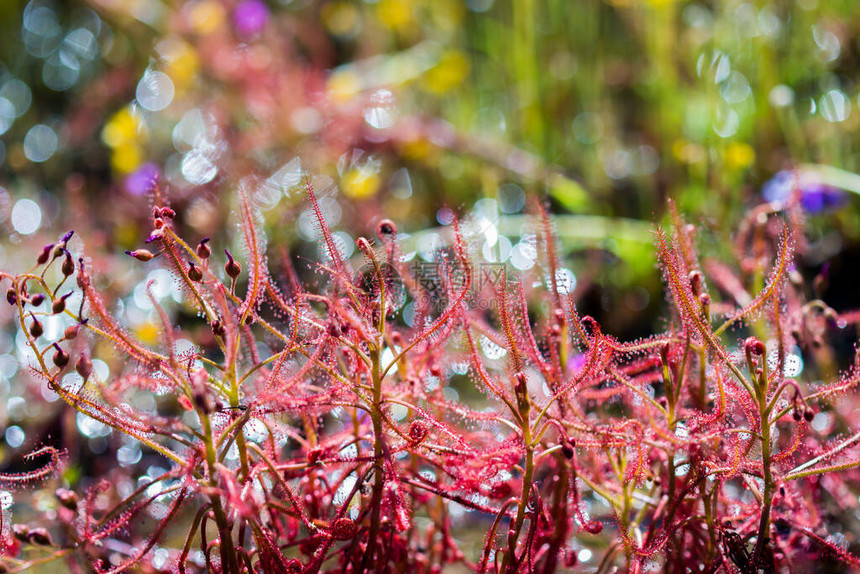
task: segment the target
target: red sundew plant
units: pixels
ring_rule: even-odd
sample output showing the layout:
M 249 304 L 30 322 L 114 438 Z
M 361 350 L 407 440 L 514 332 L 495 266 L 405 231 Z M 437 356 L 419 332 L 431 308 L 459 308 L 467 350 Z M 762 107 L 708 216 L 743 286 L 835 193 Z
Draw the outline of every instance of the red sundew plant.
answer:
M 699 262 L 694 231 L 673 211 L 671 230 L 657 230 L 655 242 L 668 289 L 671 313 L 665 332 L 632 343 L 619 342 L 578 310 L 561 270 L 550 217 L 538 208 L 535 221 L 541 258 L 534 271 L 514 277 L 486 272 L 471 252 L 456 220 L 448 228 L 447 246 L 435 252 L 432 278 L 403 260 L 393 221 L 380 222 L 375 239 L 358 238 L 355 262 L 344 258 L 309 185 L 308 198 L 317 215 L 322 249 L 314 287 L 301 281 L 289 257 L 266 245 L 252 200 L 239 193 L 243 254 L 216 255 L 219 238 L 184 240 L 173 223 L 178 216 L 157 189 L 149 246 L 127 253 L 145 265 L 162 265 L 171 271 L 187 305 L 199 314 L 178 324 L 148 291 L 162 327 L 158 346 L 146 346 L 115 318 L 99 288 L 101 274 L 63 238 L 38 254 L 36 265 L 25 273 L 0 275 L 32 357 L 31 372 L 77 412 L 129 437 L 167 467 L 154 477 L 123 466 L 137 486 L 124 492 L 113 478 L 57 491 L 50 524 L 10 525 L 9 500 L 2 500 L 3 568 L 14 572 L 54 559 L 98 571 L 321 572 L 438 572 L 455 565 L 479 572 L 556 572 L 594 556 L 598 571 L 771 572 L 809 568 L 812 560 L 860 566 L 837 524 L 842 509 L 857 505 L 858 441 L 847 392 L 859 383 L 857 366 L 832 383 L 811 385 L 790 376 L 796 346 L 822 335 L 821 317 L 840 318 L 821 301 L 809 300 L 793 261 L 804 231 L 796 200 L 784 209 L 765 204 L 750 214 L 736 240 L 741 272 L 723 264 Z M 61 445 L 41 447 L 29 456 L 51 458 L 41 469 L 0 478 L 5 489 L 47 480 L 63 465 Z M 92 366 L 102 340 L 130 359 L 124 370 L 103 381 Z M 47 316 L 67 316 L 71 326 L 51 340 L 42 325 Z M 156 397 L 156 408 L 135 408 L 134 392 Z M 479 399 L 457 399 L 456 387 L 477 387 Z M 178 353 L 179 331 L 196 346 Z M 400 308 L 409 299 L 415 315 L 407 322 Z M 826 414 L 828 425 L 809 424 Z

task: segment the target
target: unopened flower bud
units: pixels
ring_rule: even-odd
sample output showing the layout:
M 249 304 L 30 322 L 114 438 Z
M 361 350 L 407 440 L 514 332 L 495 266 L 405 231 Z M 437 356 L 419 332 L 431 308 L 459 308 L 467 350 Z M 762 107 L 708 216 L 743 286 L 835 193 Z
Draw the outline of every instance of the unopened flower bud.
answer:
M 73 293 L 70 291 L 70 292 L 53 300 L 52 305 L 52 313 L 57 314 L 61 313 L 65 310 L 66 304 L 66 299 Z
M 803 414 L 804 418 L 807 422 L 811 422 L 812 421 L 814 417 L 814 413 L 811 409 L 807 408 L 808 409 L 805 409 Z
M 65 351 L 56 343 L 53 344 L 56 350 L 52 358 L 53 362 L 57 367 L 61 369 L 65 368 L 68 364 L 70 359 L 69 354 Z
M 76 362 L 75 367 L 76 372 L 86 381 L 92 373 L 93 369 L 93 365 L 91 360 L 88 355 L 82 354 Z
M 26 542 L 29 534 L 30 530 L 28 526 L 24 524 L 14 524 L 12 527 L 12 533 L 15 538 L 20 541 Z
M 592 520 L 587 522 L 583 525 L 583 529 L 587 532 L 591 534 L 597 534 L 601 533 L 603 529 L 603 525 L 600 521 L 596 520 Z
M 41 528 L 35 528 L 30 530 L 28 534 L 27 539 L 30 543 L 37 545 L 48 546 L 52 545 L 52 541 L 49 533 L 47 529 L 39 527 Z
M 65 234 L 55 246 L 53 253 L 53 257 L 56 258 L 62 256 L 65 250 L 68 241 L 75 232 L 72 230 Z
M 73 511 L 77 509 L 78 501 L 78 497 L 76 493 L 67 489 L 61 488 L 56 490 L 55 495 L 62 506 Z
M 332 537 L 336 540 L 343 541 L 352 539 L 355 535 L 357 531 L 357 527 L 355 523 L 352 519 L 345 517 L 338 518 L 331 526 L 330 530 Z
M 41 265 L 47 263 L 50 257 L 52 251 L 54 247 L 53 243 L 44 246 L 41 252 L 37 258 L 37 264 Z
M 527 378 L 523 372 L 517 372 L 515 376 L 516 381 L 515 384 L 515 390 L 518 394 L 522 394 L 526 392 L 527 386 Z
M 754 356 L 761 356 L 765 354 L 766 350 L 765 344 L 755 337 L 748 337 L 744 342 L 744 347 L 747 352 Z
M 64 276 L 68 277 L 74 273 L 75 266 L 72 258 L 70 253 L 67 249 L 65 252 L 65 257 L 61 267 L 61 270 Z
M 410 423 L 409 430 L 408 432 L 409 436 L 414 442 L 419 443 L 423 441 L 426 437 L 428 433 L 427 427 L 425 423 L 419 420 L 415 420 Z
M 160 216 L 165 219 L 174 219 L 176 215 L 175 211 L 169 207 L 162 207 L 160 210 Z
M 214 335 L 222 338 L 226 335 L 226 331 L 224 326 L 221 320 L 216 320 L 212 323 L 211 327 Z
M 155 255 L 150 251 L 146 249 L 138 249 L 133 251 L 127 250 L 126 254 L 140 261 L 145 262 L 150 261 Z
M 572 448 L 567 444 L 563 444 L 561 447 L 561 451 L 563 455 L 566 459 L 570 460 L 573 458 L 574 452 Z
M 507 482 L 499 482 L 491 486 L 489 492 L 490 497 L 496 499 L 503 499 L 509 497 L 512 493 L 512 489 L 511 485 Z
M 33 320 L 30 326 L 29 331 L 32 337 L 35 339 L 39 338 L 44 332 L 42 325 L 34 315 L 30 313 Z
M 702 284 L 702 274 L 698 270 L 694 270 L 689 273 L 689 278 L 691 289 L 694 295 L 698 296 L 701 292 Z
M 80 329 L 81 325 L 85 324 L 89 320 L 85 319 L 78 323 L 77 323 L 66 328 L 64 332 L 64 338 L 67 340 L 72 340 L 76 338 Z
M 189 278 L 193 281 L 198 282 L 202 281 L 203 275 L 202 271 L 192 262 L 189 261 L 189 265 L 188 274 Z
M 197 255 L 202 259 L 208 259 L 211 254 L 211 250 L 208 244 L 210 240 L 210 237 L 204 237 L 199 243 L 196 250 Z
M 44 295 L 40 293 L 33 295 L 30 299 L 30 304 L 36 307 L 40 306 L 44 301 L 45 299 Z
M 384 219 L 378 224 L 377 228 L 377 232 L 381 239 L 387 236 L 395 235 L 397 233 L 397 229 L 395 223 L 389 219 Z
M 145 241 L 148 244 L 158 240 L 162 239 L 164 234 L 163 230 L 159 228 L 154 229 Z
M 17 302 L 17 294 L 15 290 L 15 289 L 10 287 L 7 291 L 6 294 L 6 299 L 9 304 L 14 306 Z
M 229 251 L 225 249 L 225 252 L 228 258 L 228 261 L 225 265 L 225 270 L 228 276 L 234 279 L 241 273 L 241 267 L 239 263 L 235 261 Z

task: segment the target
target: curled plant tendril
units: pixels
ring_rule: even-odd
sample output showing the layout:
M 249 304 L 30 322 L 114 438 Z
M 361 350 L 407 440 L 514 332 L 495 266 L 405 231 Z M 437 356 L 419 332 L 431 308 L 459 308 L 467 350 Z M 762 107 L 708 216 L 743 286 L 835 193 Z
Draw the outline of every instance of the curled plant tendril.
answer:
M 0 485 L 6 488 L 19 488 L 35 484 L 43 481 L 53 476 L 59 471 L 64 453 L 51 446 L 45 446 L 31 452 L 24 456 L 24 460 L 33 460 L 46 456 L 51 457 L 49 461 L 37 469 L 13 474 L 0 473 Z

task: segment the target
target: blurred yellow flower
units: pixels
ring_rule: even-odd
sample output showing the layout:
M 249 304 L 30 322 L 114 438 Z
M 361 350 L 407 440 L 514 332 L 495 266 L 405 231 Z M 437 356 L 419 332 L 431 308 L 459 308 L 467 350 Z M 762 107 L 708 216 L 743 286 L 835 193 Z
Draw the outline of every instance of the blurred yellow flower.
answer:
M 403 32 L 411 28 L 414 24 L 413 3 L 409 0 L 381 0 L 377 5 L 377 14 L 381 23 L 392 30 Z
M 123 175 L 134 171 L 143 160 L 143 151 L 141 145 L 146 139 L 145 127 L 138 116 L 134 113 L 130 107 L 125 107 L 114 114 L 102 129 L 102 140 L 112 150 L 111 159 L 112 168 Z
M 351 169 L 345 173 L 342 179 L 342 192 L 348 197 L 354 199 L 362 199 L 373 196 L 379 190 L 380 184 L 380 177 L 373 169 L 366 167 L 359 167 Z
M 214 0 L 203 0 L 189 5 L 187 14 L 188 22 L 192 30 L 198 34 L 205 35 L 212 33 L 222 26 L 225 20 L 226 14 L 221 2 Z
M 163 70 L 172 80 L 178 93 L 188 88 L 196 77 L 200 66 L 199 57 L 191 46 L 179 38 L 169 38 L 159 43 L 156 49 L 163 62 Z
M 755 150 L 748 144 L 740 142 L 732 142 L 725 148 L 723 156 L 725 167 L 731 170 L 743 169 L 752 165 L 755 160 Z
M 135 328 L 135 334 L 139 340 L 145 344 L 151 345 L 159 343 L 160 338 L 160 332 L 158 327 L 152 322 L 145 322 Z
M 459 50 L 448 50 L 442 56 L 438 64 L 429 70 L 425 75 L 423 79 L 423 84 L 427 90 L 436 93 L 444 93 L 449 91 L 460 85 L 468 76 L 470 69 L 470 62 L 466 54 Z
M 111 165 L 114 170 L 122 174 L 127 174 L 133 172 L 143 162 L 143 152 L 140 146 L 135 143 L 123 143 L 113 149 L 111 156 Z
M 356 73 L 351 70 L 341 70 L 333 73 L 328 80 L 328 93 L 336 103 L 344 103 L 360 92 L 362 88 L 362 84 L 360 79 Z
M 102 132 L 102 139 L 105 144 L 112 148 L 138 140 L 144 136 L 143 131 L 144 127 L 138 116 L 134 113 L 130 107 L 125 107 L 114 114 L 105 125 Z
M 401 152 L 405 158 L 412 160 L 424 160 L 430 156 L 437 148 L 426 139 L 424 138 L 418 138 L 409 140 L 403 142 Z
M 359 31 L 361 24 L 361 15 L 356 6 L 348 2 L 338 0 L 324 5 L 321 10 L 321 17 L 324 24 L 331 34 L 337 36 L 351 36 Z

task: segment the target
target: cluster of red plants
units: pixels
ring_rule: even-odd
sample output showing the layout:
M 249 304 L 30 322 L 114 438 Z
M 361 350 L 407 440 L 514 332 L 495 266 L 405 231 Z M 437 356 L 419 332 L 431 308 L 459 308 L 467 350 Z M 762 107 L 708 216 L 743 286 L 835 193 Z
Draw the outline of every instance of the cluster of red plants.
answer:
M 56 493 L 54 524 L 12 525 L 4 506 L 2 567 L 13 572 L 52 558 L 103 572 L 139 571 L 282 572 L 438 572 L 456 564 L 481 572 L 551 572 L 575 566 L 587 547 L 602 573 L 620 567 L 631 571 L 771 572 L 808 566 L 813 559 L 858 566 L 827 505 L 856 506 L 857 434 L 832 440 L 853 424 L 845 393 L 860 381 L 856 367 L 832 383 L 812 385 L 785 376 L 790 350 L 819 342 L 835 312 L 808 296 L 792 261 L 804 229 L 796 198 L 787 206 L 763 206 L 750 214 L 736 240 L 740 268 L 698 259 L 694 229 L 673 212 L 672 231 L 658 230 L 655 241 L 671 300 L 666 332 L 632 343 L 619 342 L 578 311 L 571 294 L 555 280 L 560 263 L 550 217 L 538 207 L 534 219 L 542 258 L 533 273 L 478 285 L 474 280 L 475 259 L 454 221 L 448 228 L 448 246 L 435 252 L 441 284 L 431 295 L 400 255 L 395 224 L 383 220 L 374 239 L 358 238 L 356 262 L 344 259 L 309 186 L 308 198 L 317 213 L 322 247 L 313 287 L 304 285 L 289 256 L 267 248 L 250 198 L 240 195 L 244 255 L 221 257 L 207 237 L 188 241 L 178 235 L 177 215 L 157 189 L 148 246 L 128 253 L 139 261 L 169 268 L 199 324 L 184 325 L 183 336 L 195 338 L 196 348 L 177 355 L 178 325 L 150 294 L 161 321 L 160 345 L 148 348 L 113 317 L 99 287 L 99 270 L 69 246 L 70 236 L 44 248 L 32 270 L 0 276 L 35 360 L 30 369 L 71 408 L 131 438 L 162 458 L 169 469 L 124 495 L 107 479 Z M 89 356 L 101 338 L 131 359 L 124 372 L 100 381 Z M 51 458 L 39 471 L 0 477 L 4 488 L 48 479 L 64 463 L 59 444 L 32 453 Z M 40 318 L 66 313 L 75 323 L 55 340 L 46 340 Z M 470 403 L 450 391 L 465 375 L 483 397 Z M 158 397 L 156 412 L 136 409 L 126 397 L 143 391 Z M 416 304 L 411 328 L 391 303 L 403 293 Z M 824 410 L 833 421 L 825 432 L 812 431 L 809 423 Z M 69 370 L 76 369 L 83 384 L 63 384 Z M 492 299 L 490 307 L 466 304 L 474 296 Z M 81 305 L 65 305 L 72 291 L 80 292 Z

